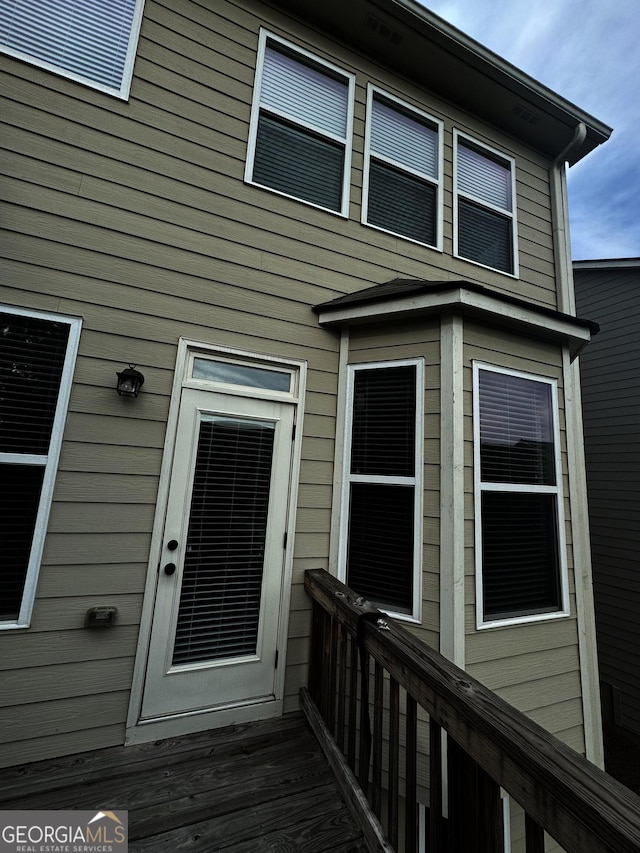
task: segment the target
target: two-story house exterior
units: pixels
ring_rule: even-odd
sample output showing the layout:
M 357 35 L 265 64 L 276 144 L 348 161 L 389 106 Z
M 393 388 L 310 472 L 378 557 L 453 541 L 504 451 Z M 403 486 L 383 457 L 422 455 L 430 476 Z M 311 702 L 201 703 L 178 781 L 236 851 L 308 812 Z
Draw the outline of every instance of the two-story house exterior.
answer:
M 607 139 L 609 129 L 411 1 L 123 0 L 118 4 L 2 0 L 0 30 L 3 107 L 0 447 L 3 542 L 8 546 L 0 579 L 0 764 L 5 765 L 279 715 L 295 708 L 307 674 L 311 610 L 302 584 L 306 568 L 327 568 L 579 751 L 600 762 L 601 741 L 576 356 L 597 328 L 574 313 L 564 171 Z M 145 379 L 137 397 L 116 393 L 116 376 L 132 365 Z

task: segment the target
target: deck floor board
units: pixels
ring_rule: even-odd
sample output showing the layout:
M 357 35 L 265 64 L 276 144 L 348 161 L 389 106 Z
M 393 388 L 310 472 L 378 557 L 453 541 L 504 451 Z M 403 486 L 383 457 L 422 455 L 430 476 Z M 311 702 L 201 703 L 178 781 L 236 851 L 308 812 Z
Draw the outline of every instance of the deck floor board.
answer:
M 290 715 L 277 720 L 248 724 L 128 747 L 116 747 L 4 769 L 0 775 L 0 809 L 127 809 L 131 853 L 169 852 L 176 853 L 247 853 L 300 851 L 314 853 L 367 853 L 363 838 L 343 800 L 329 766 L 302 715 Z

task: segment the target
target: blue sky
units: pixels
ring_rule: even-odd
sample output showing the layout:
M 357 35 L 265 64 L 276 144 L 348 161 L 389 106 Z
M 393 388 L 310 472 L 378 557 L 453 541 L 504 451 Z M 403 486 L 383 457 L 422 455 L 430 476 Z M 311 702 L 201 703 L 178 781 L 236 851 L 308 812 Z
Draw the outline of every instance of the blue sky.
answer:
M 640 2 L 633 0 L 506 0 L 422 0 L 423 5 L 474 39 L 573 103 L 613 128 L 610 140 L 569 170 L 568 177 L 573 259 L 640 257 L 640 59 Z

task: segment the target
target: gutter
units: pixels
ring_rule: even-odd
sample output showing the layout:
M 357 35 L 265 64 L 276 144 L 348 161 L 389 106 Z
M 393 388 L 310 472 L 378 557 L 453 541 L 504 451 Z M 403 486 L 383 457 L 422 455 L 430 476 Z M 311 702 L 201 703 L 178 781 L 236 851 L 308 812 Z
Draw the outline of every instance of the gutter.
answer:
M 579 121 L 578 127 L 584 127 L 578 142 L 575 136 L 560 155 L 572 165 L 609 138 L 612 132 L 612 128 L 562 96 L 451 24 L 415 0 L 368 0 L 372 5 L 384 9 L 397 9 L 416 18 L 433 32 L 439 33 L 441 39 L 449 43 L 451 52 L 464 58 L 465 63 L 495 80 L 518 96 L 528 98 L 534 107 L 557 117 L 562 116 L 562 121 L 570 126 L 572 122 Z M 585 142 L 589 144 L 586 150 L 580 150 Z

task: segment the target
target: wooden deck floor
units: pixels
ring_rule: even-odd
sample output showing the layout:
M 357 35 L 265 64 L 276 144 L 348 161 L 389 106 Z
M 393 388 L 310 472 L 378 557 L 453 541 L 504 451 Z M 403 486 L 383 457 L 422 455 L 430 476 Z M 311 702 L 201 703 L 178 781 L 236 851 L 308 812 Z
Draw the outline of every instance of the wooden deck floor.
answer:
M 243 725 L 141 745 L 112 748 L 0 770 L 0 809 L 126 809 L 129 813 L 130 853 L 183 853 L 257 853 L 261 851 L 315 853 L 365 853 L 367 847 L 340 794 L 326 760 L 301 714 L 272 721 Z

